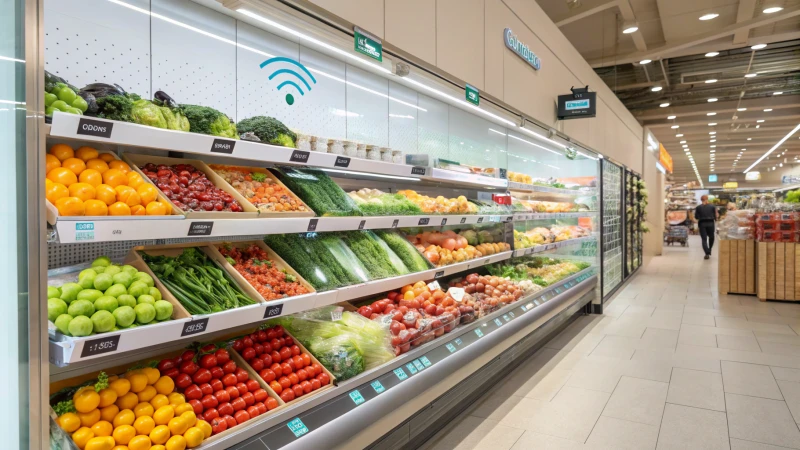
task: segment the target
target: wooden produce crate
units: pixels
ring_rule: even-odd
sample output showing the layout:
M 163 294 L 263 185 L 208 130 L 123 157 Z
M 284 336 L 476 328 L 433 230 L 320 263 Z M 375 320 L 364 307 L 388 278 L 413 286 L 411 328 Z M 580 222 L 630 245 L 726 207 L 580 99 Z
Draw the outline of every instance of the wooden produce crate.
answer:
M 757 246 L 758 266 L 757 296 L 762 301 L 770 300 L 787 301 L 800 301 L 800 251 L 800 244 L 796 243 L 770 242 L 758 242 Z
M 257 167 L 250 167 L 234 165 L 215 164 L 211 164 L 207 166 L 223 181 L 231 189 L 235 190 L 237 189 L 225 181 L 223 177 L 216 172 L 217 170 L 230 169 L 236 170 L 239 169 L 244 169 L 251 172 L 264 174 L 268 178 L 274 183 L 290 192 L 294 200 L 305 208 L 305 211 L 285 211 L 281 212 L 271 211 L 261 211 L 244 196 L 240 194 L 245 200 L 245 202 L 253 206 L 259 213 L 258 218 L 268 218 L 272 217 L 276 218 L 291 217 L 314 217 L 315 213 L 302 199 L 284 185 L 276 176 L 266 169 Z
M 756 285 L 757 249 L 755 240 L 720 240 L 719 260 L 718 269 L 718 290 L 720 294 L 756 294 Z

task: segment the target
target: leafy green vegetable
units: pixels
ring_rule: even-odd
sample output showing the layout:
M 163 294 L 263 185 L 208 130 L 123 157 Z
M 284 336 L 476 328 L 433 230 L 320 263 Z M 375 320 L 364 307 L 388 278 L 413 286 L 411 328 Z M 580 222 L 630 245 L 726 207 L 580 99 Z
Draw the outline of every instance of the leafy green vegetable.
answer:
M 319 291 L 333 289 L 353 283 L 357 280 L 350 280 L 340 265 L 323 244 L 310 237 L 302 237 L 296 234 L 288 234 L 286 235 L 267 235 L 264 239 L 265 243 L 277 253 L 296 271 Z
M 375 234 L 386 243 L 389 248 L 396 254 L 410 272 L 419 272 L 431 269 L 432 265 L 419 251 L 416 247 L 407 240 L 395 232 L 380 230 L 376 230 Z
M 390 260 L 391 256 L 397 257 L 388 246 L 383 247 L 378 243 L 378 239 L 371 231 L 353 231 L 340 233 L 340 237 L 344 240 L 352 251 L 353 251 L 369 272 L 371 279 L 377 279 L 409 273 L 403 264 L 402 269 L 398 270 Z M 397 262 L 402 263 L 399 259 Z
M 412 202 L 406 197 L 400 194 L 392 194 L 370 189 L 363 189 L 348 193 L 348 196 L 354 200 L 363 213 L 367 216 L 396 215 L 421 215 L 423 212 L 420 207 Z
M 98 113 L 98 117 L 114 120 L 129 122 L 134 122 L 133 113 L 134 102 L 141 99 L 137 94 L 125 94 L 123 95 L 108 95 L 103 97 L 97 98 Z
M 60 416 L 66 413 L 73 412 L 73 413 L 77 412 L 74 406 L 73 400 L 69 399 L 71 400 L 66 400 L 58 402 L 53 408 L 57 416 Z
M 238 133 L 241 134 L 248 132 L 252 132 L 263 142 L 292 148 L 296 148 L 296 142 L 297 136 L 281 122 L 275 118 L 264 116 L 257 116 L 241 120 L 236 126 Z
M 259 172 L 251 172 L 250 175 L 253 180 L 253 181 L 262 182 L 266 180 L 267 179 L 267 175 L 263 173 Z
M 141 99 L 134 102 L 131 114 L 134 122 L 140 124 L 165 129 L 168 127 L 167 122 L 160 108 L 150 101 Z
M 109 384 L 109 378 L 107 374 L 103 371 L 101 371 L 98 376 L 97 382 L 95 383 L 94 388 L 96 392 L 99 392 L 104 389 L 108 388 Z
M 320 216 L 361 216 L 362 212 L 352 199 L 325 173 L 319 170 L 306 168 L 300 169 L 288 167 L 279 167 L 272 170 L 281 181 L 293 192 L 297 195 Z
M 235 124 L 223 113 L 212 108 L 201 106 L 184 104 L 176 109 L 184 116 L 185 116 L 189 123 L 191 132 L 217 136 L 233 139 L 238 139 L 238 136 Z

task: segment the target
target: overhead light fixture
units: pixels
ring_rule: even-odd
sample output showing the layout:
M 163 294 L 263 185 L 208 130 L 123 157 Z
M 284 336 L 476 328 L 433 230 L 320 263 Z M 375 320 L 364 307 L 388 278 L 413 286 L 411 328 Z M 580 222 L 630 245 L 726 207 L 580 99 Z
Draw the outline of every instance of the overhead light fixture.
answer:
M 716 102 L 719 100 L 716 98 L 711 98 L 707 99 L 707 102 L 711 103 L 712 102 Z
M 671 120 L 676 118 L 676 116 L 675 115 L 671 115 L 666 118 L 669 120 Z
M 705 54 L 706 57 L 714 57 L 720 54 L 718 53 L 720 52 L 713 51 Z
M 688 141 L 682 140 L 678 143 L 683 144 L 684 144 Z
M 711 135 L 715 135 L 716 133 L 716 131 L 712 131 L 708 133 Z
M 713 116 L 717 114 L 716 112 L 710 112 L 706 114 L 708 115 L 706 116 Z
M 760 125 L 756 125 L 756 127 L 754 128 L 759 129 L 760 127 Z
M 660 86 L 655 86 L 651 88 L 652 93 L 653 92 L 658 92 L 662 90 L 664 88 Z
M 670 127 L 673 129 L 678 129 L 679 127 L 679 125 L 674 125 Z
M 773 95 L 781 95 L 784 93 L 781 91 L 776 91 L 778 92 L 774 92 Z
M 779 167 L 783 167 L 783 164 L 781 163 L 779 163 Z
M 773 7 L 768 7 L 762 10 L 763 13 L 766 14 L 771 14 L 783 10 L 783 7 L 777 6 L 771 6 Z
M 737 111 L 742 112 L 742 111 L 746 111 L 748 109 L 746 108 L 737 108 Z
M 682 148 L 688 148 L 688 144 L 684 144 L 683 143 Z
M 711 143 L 715 143 L 716 141 L 716 139 L 711 139 L 710 141 Z
M 664 108 L 669 106 L 671 104 L 667 102 L 666 103 L 662 103 L 658 106 Z
M 683 134 L 677 134 L 674 136 L 678 137 L 682 137 L 685 135 Z
M 716 145 L 711 145 L 710 148 L 716 148 Z
M 770 112 L 774 110 L 772 108 L 768 108 L 763 110 L 765 112 Z
M 800 130 L 800 124 L 799 124 L 779 141 L 768 151 L 763 155 L 747 169 L 743 172 L 746 173 L 754 167 L 760 162 L 764 159 L 768 157 L 772 152 L 783 144 L 787 140 L 799 130 Z
M 762 123 L 766 121 L 763 119 L 759 119 L 761 120 L 757 120 L 757 123 Z
M 707 13 L 709 14 L 705 14 L 699 17 L 699 20 L 704 21 L 712 20 L 713 19 L 718 17 L 720 15 L 716 13 Z
M 755 50 L 759 50 L 767 47 L 767 44 L 757 44 L 750 47 L 752 48 L 750 49 Z
M 714 122 L 711 123 L 709 123 L 708 126 L 715 126 L 718 124 Z
M 743 76 L 746 78 L 752 78 L 757 76 L 757 74 L 755 73 L 748 73 Z
M 624 25 L 623 23 L 622 33 L 625 34 L 630 34 L 636 32 L 639 28 L 637 24 L 635 23 L 625 23 Z
M 715 83 L 719 80 L 715 79 L 707 79 L 709 80 L 705 80 L 706 85 L 707 84 Z
M 649 59 L 645 59 L 640 61 L 639 62 L 640 65 L 644 65 L 648 64 L 652 62 L 653 61 Z
M 751 141 L 753 139 L 751 138 L 747 138 L 748 141 Z

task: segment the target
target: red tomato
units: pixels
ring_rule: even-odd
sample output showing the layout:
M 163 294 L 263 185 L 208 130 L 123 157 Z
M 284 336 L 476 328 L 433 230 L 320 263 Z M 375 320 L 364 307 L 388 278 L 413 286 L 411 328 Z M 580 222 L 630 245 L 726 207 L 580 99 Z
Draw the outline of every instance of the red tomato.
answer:
M 228 402 L 224 402 L 219 404 L 217 408 L 218 413 L 222 416 L 229 415 L 233 414 L 234 411 L 232 405 Z
M 194 375 L 199 369 L 200 368 L 195 362 L 191 361 L 186 361 L 182 363 L 181 362 L 180 371 L 183 373 L 190 375 Z
M 236 371 L 237 367 L 236 363 L 233 361 L 227 361 L 222 367 L 223 371 L 227 374 L 229 373 L 233 373 Z
M 249 391 L 246 384 L 239 382 L 241 383 L 237 383 L 235 386 L 241 395 Z
M 265 404 L 268 410 L 271 410 L 276 408 L 280 405 L 279 404 L 277 400 L 271 397 L 270 397 L 266 400 Z
M 212 395 L 221 403 L 229 402 L 230 401 L 230 397 L 227 391 L 223 389 L 222 389 L 215 391 Z
M 259 343 L 260 342 L 264 342 L 266 339 L 267 341 L 267 334 L 264 330 L 259 330 L 257 333 Z
M 239 339 L 233 342 L 232 348 L 238 352 L 239 352 L 244 348 L 244 344 L 242 339 Z
M 257 407 L 253 405 L 254 406 L 249 406 L 246 410 L 248 414 L 251 418 L 260 415 L 260 413 Z
M 171 369 L 175 368 L 174 360 L 170 359 L 164 359 L 159 362 L 157 367 L 160 372 L 163 373 Z
M 253 379 L 250 379 L 245 383 L 248 389 L 248 391 L 252 392 L 261 388 L 257 381 Z
M 247 347 L 243 349 L 241 353 L 243 358 L 248 362 L 254 358 L 255 358 L 256 354 L 256 352 L 254 348 L 250 347 Z
M 255 351 L 257 356 L 262 354 L 264 351 L 264 347 L 263 345 L 259 343 L 255 343 L 253 347 L 253 348 Z
M 208 353 L 213 352 L 216 348 L 214 344 L 210 343 L 209 343 L 200 348 L 200 352 L 203 353 Z
M 285 390 L 281 392 L 280 396 L 282 400 L 286 403 L 288 403 L 295 399 L 295 397 L 294 392 L 290 389 L 285 389 Z
M 253 342 L 251 338 L 250 337 L 246 337 L 242 339 L 244 348 L 249 348 L 253 346 Z
M 288 377 L 289 380 L 292 385 L 299 383 L 299 378 L 297 374 L 295 373 L 291 373 Z
M 317 374 L 317 378 L 323 386 L 330 384 L 330 378 L 327 373 L 323 372 L 318 375 Z
M 231 373 L 227 373 L 222 379 L 222 382 L 226 387 L 235 385 L 238 381 L 237 376 Z
M 257 402 L 254 406 L 258 409 L 259 415 L 265 413 L 269 410 L 263 402 Z
M 209 383 L 203 383 L 198 386 L 203 394 L 204 395 L 212 394 L 214 391 L 212 387 Z
M 249 362 L 251 367 L 257 372 L 261 371 L 264 367 L 264 363 L 262 359 L 258 358 L 255 358 L 250 361 Z
M 265 342 L 261 345 L 263 345 L 263 353 L 270 353 L 274 350 L 269 342 Z
M 280 341 L 276 338 L 272 338 L 269 343 L 272 348 L 275 349 L 279 349 L 281 348 Z
M 244 382 L 248 380 L 249 379 L 249 375 L 246 370 L 242 368 L 238 368 L 235 374 L 237 378 L 238 382 Z
M 218 362 L 214 354 L 206 354 L 201 357 L 199 361 L 200 366 L 204 368 L 209 369 L 218 365 Z
M 310 393 L 312 390 L 312 386 L 310 382 L 308 381 L 302 381 L 300 384 L 305 394 Z
M 274 350 L 270 353 L 271 359 L 272 357 L 273 364 L 276 363 L 280 363 L 282 360 L 281 354 L 278 351 Z
M 285 347 L 281 348 L 279 353 L 280 353 L 281 360 L 285 360 L 291 357 L 292 355 L 291 351 L 289 348 Z
M 252 392 L 253 396 L 256 402 L 261 402 L 265 401 L 268 397 L 268 393 L 263 389 L 258 389 Z
M 323 371 L 322 366 L 318 363 L 313 363 L 312 366 L 313 367 L 315 372 L 315 376 L 320 374 L 324 372 Z
M 188 349 L 187 349 L 179 357 L 182 362 L 186 362 L 190 361 L 195 357 L 196 353 L 194 350 Z
M 260 357 L 263 362 L 264 366 L 265 367 L 269 367 L 273 362 L 272 357 L 270 353 L 265 353 L 260 356 Z
M 209 369 L 212 377 L 212 379 L 220 379 L 223 377 L 225 373 L 221 366 L 216 366 Z
M 175 382 L 176 386 L 179 388 L 183 389 L 187 387 L 192 384 L 192 381 L 191 376 L 187 375 L 189 374 L 181 373 L 176 377 Z
M 168 370 L 160 373 L 163 375 L 168 376 L 173 379 L 173 381 L 181 374 L 180 370 L 176 367 L 174 367 Z
M 296 369 L 300 369 L 306 366 L 305 365 L 303 358 L 298 354 L 293 357 L 293 359 Z
M 203 413 L 203 418 L 206 422 L 210 422 L 214 419 L 219 417 L 219 415 L 218 410 L 214 408 L 210 408 Z
M 228 394 L 229 398 L 232 400 L 238 398 L 240 395 L 239 391 L 233 386 L 230 386 L 225 389 Z
M 299 369 L 296 373 L 300 382 L 304 381 L 308 379 L 308 374 L 306 370 L 304 369 Z
M 301 349 L 296 345 L 292 345 L 290 348 L 291 351 L 293 356 L 300 355 L 301 351 Z
M 274 380 L 275 380 L 276 376 L 274 372 L 270 369 L 263 369 L 259 374 L 264 381 L 268 383 L 269 383 Z
M 284 364 L 281 364 L 281 370 L 283 375 L 287 375 L 287 376 L 293 372 L 293 370 L 290 364 L 286 363 L 282 363 Z
M 218 434 L 228 429 L 228 424 L 224 418 L 218 418 L 211 419 L 210 424 L 212 427 L 212 434 Z
M 292 384 L 287 376 L 281 376 L 277 381 L 281 386 L 283 389 L 287 389 L 291 387 Z
M 278 339 L 280 345 L 278 346 L 281 347 L 286 347 L 285 338 L 281 337 L 280 337 Z
M 281 364 L 276 362 L 276 363 L 271 364 L 270 369 L 277 375 L 283 372 L 282 371 Z
M 292 389 L 295 395 L 295 397 L 300 397 L 304 394 L 304 390 L 302 386 L 300 384 L 296 384 L 292 386 Z
M 246 407 L 246 403 L 244 401 L 241 397 L 239 397 L 230 402 L 232 407 L 233 407 L 234 411 L 238 411 L 243 409 Z
M 209 394 L 210 395 L 205 395 L 201 400 L 204 409 L 206 410 L 217 407 L 219 403 L 218 399 L 214 396 Z
M 197 399 L 199 400 L 203 396 L 202 392 L 198 386 L 194 384 L 193 384 L 186 388 L 184 392 L 184 396 L 188 399 Z
M 255 399 L 253 394 L 249 392 L 247 392 L 242 394 L 240 398 L 245 401 L 246 406 L 250 406 L 255 403 Z
M 267 331 L 267 339 L 270 340 L 277 338 L 277 334 L 273 327 L 269 329 L 265 331 Z
M 290 348 L 293 344 L 294 346 L 294 342 L 292 338 L 288 336 L 287 336 L 283 339 L 285 339 L 285 345 L 290 346 Z
M 210 383 L 209 383 L 211 387 L 214 392 L 224 389 L 224 386 L 221 380 L 217 379 L 212 379 Z
M 312 362 L 310 355 L 307 353 L 303 353 L 302 356 L 304 364 L 304 366 L 309 366 Z
M 315 390 L 319 389 L 321 386 L 321 384 L 319 380 L 315 378 L 310 380 L 312 387 L 312 391 Z
M 204 410 L 204 408 L 201 402 L 197 399 L 192 399 L 187 402 L 192 406 L 195 413 L 197 415 L 201 414 Z
M 217 360 L 218 365 L 222 366 L 223 365 L 229 361 L 230 361 L 230 357 L 228 351 L 225 349 L 219 349 L 215 352 L 215 356 Z
M 226 421 L 229 429 L 237 425 L 237 423 L 235 419 L 230 415 L 224 415 L 223 417 Z
M 279 394 L 283 391 L 283 387 L 280 383 L 276 381 L 273 381 L 269 383 L 270 388 L 277 394 Z
M 234 416 L 237 423 L 237 424 L 241 424 L 249 420 L 250 416 L 246 411 L 242 410 L 241 410 L 236 412 Z
M 195 372 L 192 378 L 195 383 L 199 384 L 208 383 L 212 379 L 211 372 L 205 368 L 201 368 Z

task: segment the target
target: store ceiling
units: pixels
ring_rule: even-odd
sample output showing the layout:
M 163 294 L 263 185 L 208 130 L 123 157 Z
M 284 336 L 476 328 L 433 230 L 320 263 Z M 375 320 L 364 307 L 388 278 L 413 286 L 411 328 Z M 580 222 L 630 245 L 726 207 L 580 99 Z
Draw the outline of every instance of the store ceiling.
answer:
M 742 172 L 800 123 L 800 0 L 537 0 L 549 16 L 643 125 L 648 126 L 673 156 L 675 181 L 696 181 L 695 172 L 682 146 L 688 145 L 700 175 L 706 184 L 710 173 L 717 173 L 722 183 L 734 172 L 743 180 Z M 785 166 L 800 155 L 799 133 L 782 146 L 774 155 L 786 149 Z M 777 164 L 785 161 L 774 156 L 757 167 L 768 180 L 781 171 Z M 638 25 L 638 31 L 627 35 L 621 31 L 632 24 Z M 698 17 L 712 13 L 719 15 L 713 19 L 702 21 Z M 774 13 L 763 13 L 769 7 L 784 8 Z M 715 171 L 711 172 L 711 150 L 714 150 Z M 758 44 L 767 44 L 766 48 L 754 50 L 749 47 Z M 766 171 L 774 164 L 778 170 L 774 173 Z M 645 65 L 639 62 L 648 59 L 653 61 Z M 704 56 L 709 52 L 719 52 L 714 56 Z

